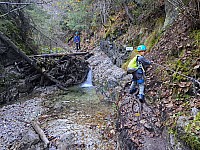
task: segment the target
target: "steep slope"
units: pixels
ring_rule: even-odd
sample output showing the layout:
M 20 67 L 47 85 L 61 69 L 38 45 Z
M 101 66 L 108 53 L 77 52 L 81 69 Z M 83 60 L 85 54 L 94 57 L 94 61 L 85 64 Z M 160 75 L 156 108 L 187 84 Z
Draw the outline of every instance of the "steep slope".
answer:
M 188 10 L 182 11 L 178 14 L 175 7 L 166 7 L 167 3 L 163 3 L 154 11 L 149 13 L 143 14 L 138 17 L 138 24 L 130 25 L 127 20 L 123 19 L 126 13 L 120 13 L 121 17 L 116 18 L 120 22 L 114 23 L 118 26 L 113 25 L 115 29 L 110 28 L 106 33 L 106 39 L 110 44 L 105 44 L 101 49 L 107 53 L 112 59 L 118 58 L 127 53 L 124 49 L 128 46 L 132 46 L 136 48 L 138 44 L 143 44 L 147 45 L 149 52 L 146 57 L 154 61 L 154 63 L 147 72 L 146 79 L 146 103 L 144 106 L 143 112 L 139 113 L 133 111 L 134 109 L 129 102 L 133 103 L 138 110 L 137 101 L 133 96 L 127 95 L 126 91 L 122 92 L 118 103 L 120 115 L 120 119 L 119 128 L 122 138 L 126 139 L 125 146 L 134 148 L 135 147 L 139 148 L 143 146 L 144 141 L 140 139 L 142 135 L 149 133 L 145 130 L 151 130 L 149 134 L 150 137 L 161 137 L 163 133 L 168 133 L 164 136 L 172 137 L 168 139 L 165 139 L 172 148 L 190 149 L 198 150 L 200 146 L 199 131 L 200 112 L 199 114 L 200 103 L 199 99 L 200 93 L 199 89 L 200 73 L 200 51 L 198 17 L 192 16 Z M 135 55 L 135 51 L 129 54 L 129 59 L 120 60 L 125 63 L 121 66 L 125 69 L 129 60 Z M 142 114 L 143 119 L 136 120 Z M 174 14 L 168 10 L 169 8 L 173 10 Z M 138 130 L 137 127 L 136 122 L 140 124 Z M 166 17 L 173 17 L 171 21 Z M 185 146 L 178 146 L 181 142 Z M 123 45 L 122 48 L 118 49 L 119 45 Z M 122 50 L 120 54 L 115 51 Z M 149 121 L 147 118 L 154 119 Z M 165 12 L 162 11 L 164 6 Z M 126 132 L 122 132 L 120 131 L 126 130 Z M 159 130 L 159 134 L 155 133 Z M 113 63 L 117 63 L 114 60 Z M 156 116 L 152 116 L 153 113 Z M 184 147 L 187 145 L 188 148 Z

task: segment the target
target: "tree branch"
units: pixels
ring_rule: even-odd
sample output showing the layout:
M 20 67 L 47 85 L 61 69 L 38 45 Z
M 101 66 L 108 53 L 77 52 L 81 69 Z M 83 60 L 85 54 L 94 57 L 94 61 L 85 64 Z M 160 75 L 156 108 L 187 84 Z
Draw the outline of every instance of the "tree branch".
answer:
M 18 10 L 25 8 L 27 5 L 13 9 L 6 13 L 2 15 L 0 15 L 0 17 L 3 17 L 9 14 L 10 13 L 15 11 Z
M 0 2 L 0 4 L 14 5 L 24 5 L 37 4 L 45 4 L 53 2 L 51 1 L 47 2 L 43 1 L 44 2 L 33 2 L 21 3 L 7 2 Z

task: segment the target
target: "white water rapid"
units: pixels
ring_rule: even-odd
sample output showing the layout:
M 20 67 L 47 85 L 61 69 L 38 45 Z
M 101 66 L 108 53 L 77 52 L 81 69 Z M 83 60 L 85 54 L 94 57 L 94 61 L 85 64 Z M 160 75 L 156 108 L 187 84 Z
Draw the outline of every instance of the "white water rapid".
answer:
M 81 84 L 81 87 L 86 88 L 94 86 L 92 84 L 92 69 L 90 69 L 88 73 L 87 78 L 85 82 Z

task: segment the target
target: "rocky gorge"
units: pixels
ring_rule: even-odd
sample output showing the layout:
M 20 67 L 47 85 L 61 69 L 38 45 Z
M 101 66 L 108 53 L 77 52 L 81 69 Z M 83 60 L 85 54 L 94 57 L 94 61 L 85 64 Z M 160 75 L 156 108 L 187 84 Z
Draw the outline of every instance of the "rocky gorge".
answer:
M 0 66 L 1 75 L 0 76 L 1 89 L 0 102 L 3 104 L 0 109 L 1 138 L 0 143 L 2 149 L 53 149 L 97 149 L 152 150 L 199 150 L 200 144 L 199 138 L 200 104 L 199 98 L 200 92 L 200 76 L 199 15 L 199 0 L 187 1 L 173 1 L 163 0 L 152 3 L 143 3 L 143 0 L 138 0 L 131 3 L 128 2 L 113 8 L 118 10 L 117 14 L 110 13 L 110 21 L 91 34 L 83 33 L 83 50 L 94 54 L 84 58 L 65 57 L 62 61 L 56 58 L 48 59 L 44 58 L 39 65 L 40 69 L 36 71 L 29 65 L 36 64 L 37 60 L 32 61 L 28 64 L 22 63 L 25 69 L 20 69 L 20 63 L 14 63 L 22 57 L 16 57 L 18 53 L 18 49 L 13 53 L 12 49 L 16 47 L 1 34 L 0 47 L 1 60 L 3 65 Z M 135 48 L 141 43 L 146 44 L 148 51 L 146 57 L 153 62 L 146 72 L 145 82 L 146 86 L 145 91 L 146 96 L 145 103 L 140 103 L 135 94 L 131 95 L 128 91 L 130 86 L 131 76 L 126 74 L 126 67 L 131 58 L 136 54 Z M 86 77 L 89 67 L 92 73 L 92 89 L 80 88 L 75 82 L 81 83 Z M 42 136 L 34 129 L 36 124 L 41 127 Z M 131 46 L 134 51 L 126 51 L 127 46 Z M 18 69 L 27 73 L 25 77 L 22 73 L 18 73 Z M 8 53 L 10 53 L 10 60 L 7 60 Z M 60 70 L 67 72 L 64 76 Z M 52 63 L 53 69 L 47 65 Z M 112 6 L 111 5 L 105 1 L 108 6 Z M 46 76 L 49 80 L 46 83 Z M 98 1 L 100 5 L 102 1 Z M 140 10 L 144 8 L 144 12 Z M 13 76 L 16 80 L 12 80 Z

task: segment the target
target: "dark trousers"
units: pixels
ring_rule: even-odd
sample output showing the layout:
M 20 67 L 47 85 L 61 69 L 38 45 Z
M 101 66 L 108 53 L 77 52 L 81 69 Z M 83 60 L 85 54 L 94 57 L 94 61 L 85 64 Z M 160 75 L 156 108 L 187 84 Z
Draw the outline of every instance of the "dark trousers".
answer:
M 80 50 L 80 42 L 79 42 L 77 43 L 76 44 L 76 50 Z

